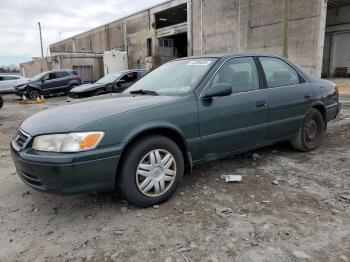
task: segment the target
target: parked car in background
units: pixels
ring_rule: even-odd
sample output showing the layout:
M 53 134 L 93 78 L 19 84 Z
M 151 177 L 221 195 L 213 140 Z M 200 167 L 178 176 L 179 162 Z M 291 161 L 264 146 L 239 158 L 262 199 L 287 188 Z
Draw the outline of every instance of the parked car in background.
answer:
M 15 92 L 15 86 L 18 85 L 23 84 L 29 81 L 29 79 L 21 76 L 15 75 L 0 75 L 0 93 L 11 93 Z
M 243 54 L 245 55 L 213 55 L 180 59 L 166 63 L 145 76 L 121 94 L 96 98 L 43 111 L 34 115 L 23 122 L 12 140 L 12 157 L 19 175 L 24 182 L 33 188 L 45 192 L 67 194 L 118 189 L 129 202 L 142 207 L 147 207 L 164 202 L 174 194 L 186 170 L 191 171 L 191 166 L 284 141 L 290 141 L 294 148 L 301 151 L 312 151 L 318 147 L 325 132 L 329 121 L 335 119 L 340 110 L 339 95 L 336 85 L 330 81 L 314 78 L 299 67 L 282 57 L 270 55 Z
M 144 76 L 150 71 L 137 69 L 135 70 L 130 70 L 122 71 L 115 73 L 109 74 L 99 80 L 95 83 L 91 84 L 86 84 L 73 88 L 69 93 L 68 97 L 68 101 L 79 98 L 85 98 L 93 96 L 96 96 L 109 93 L 120 93 L 122 92 Z
M 73 88 L 81 84 L 81 78 L 79 74 L 73 70 L 68 69 L 64 70 L 60 70 L 50 71 L 44 72 L 32 78 L 29 82 L 15 86 L 15 91 L 16 95 L 20 96 L 24 95 L 31 99 L 35 99 L 42 95 L 48 95 L 63 92 L 67 94 Z

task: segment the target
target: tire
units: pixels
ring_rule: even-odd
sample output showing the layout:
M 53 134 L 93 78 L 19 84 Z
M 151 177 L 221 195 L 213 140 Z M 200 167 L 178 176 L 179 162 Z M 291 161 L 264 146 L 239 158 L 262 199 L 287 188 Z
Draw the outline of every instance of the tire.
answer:
M 134 205 L 141 207 L 148 207 L 165 202 L 175 193 L 178 186 L 182 179 L 184 172 L 184 158 L 182 152 L 175 142 L 166 137 L 158 135 L 152 135 L 144 138 L 138 141 L 129 148 L 122 160 L 120 170 L 117 179 L 117 186 L 126 200 Z M 151 159 L 153 153 L 153 160 Z
M 0 95 L 0 110 L 3 106 L 3 99 Z
M 30 89 L 28 92 L 28 95 L 30 99 L 34 100 L 38 98 L 39 96 L 40 98 L 40 92 L 38 90 L 34 89 Z
M 306 152 L 312 151 L 319 147 L 320 144 L 325 131 L 325 123 L 322 114 L 316 109 L 311 109 L 304 120 L 296 138 L 291 141 L 292 146 L 297 150 L 301 151 Z

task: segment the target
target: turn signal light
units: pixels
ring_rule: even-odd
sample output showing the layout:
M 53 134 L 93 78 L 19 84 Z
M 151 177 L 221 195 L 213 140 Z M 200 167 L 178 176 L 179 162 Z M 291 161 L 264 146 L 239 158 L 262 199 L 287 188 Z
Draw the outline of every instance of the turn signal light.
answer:
M 98 133 L 94 133 L 89 135 L 84 139 L 80 142 L 80 149 L 85 150 L 83 149 L 88 149 L 93 147 L 98 143 L 101 138 L 102 134 Z

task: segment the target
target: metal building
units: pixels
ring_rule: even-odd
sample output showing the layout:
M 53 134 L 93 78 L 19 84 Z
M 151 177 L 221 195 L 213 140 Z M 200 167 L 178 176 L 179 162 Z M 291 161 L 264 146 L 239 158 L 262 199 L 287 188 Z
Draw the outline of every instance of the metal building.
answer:
M 96 55 L 95 60 L 100 60 L 100 55 L 109 50 L 126 51 L 127 55 L 129 68 L 154 68 L 165 62 L 178 57 L 215 53 L 258 52 L 265 52 L 288 56 L 292 60 L 313 74 L 326 77 L 340 76 L 345 77 L 350 75 L 350 0 L 211 0 L 172 0 L 69 38 L 51 45 L 50 49 L 52 56 L 72 54 Z M 41 61 L 32 61 L 21 65 L 22 74 L 29 76 L 39 72 Z M 102 74 L 103 70 L 87 60 L 81 60 L 80 66 L 91 66 L 94 75 Z M 73 68 L 77 62 L 72 62 L 69 68 Z M 27 67 L 37 68 L 30 71 Z M 60 67 L 69 65 L 61 63 Z

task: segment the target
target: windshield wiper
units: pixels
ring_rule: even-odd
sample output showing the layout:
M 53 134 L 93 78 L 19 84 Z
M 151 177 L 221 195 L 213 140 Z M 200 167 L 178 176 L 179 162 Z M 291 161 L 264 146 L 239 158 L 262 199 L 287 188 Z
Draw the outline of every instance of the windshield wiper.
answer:
M 130 91 L 130 94 L 136 94 L 147 95 L 151 95 L 155 96 L 160 95 L 157 92 L 149 90 L 145 90 L 142 89 L 138 90 Z

